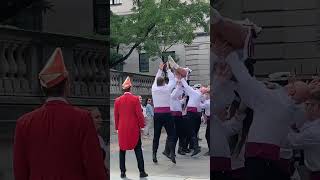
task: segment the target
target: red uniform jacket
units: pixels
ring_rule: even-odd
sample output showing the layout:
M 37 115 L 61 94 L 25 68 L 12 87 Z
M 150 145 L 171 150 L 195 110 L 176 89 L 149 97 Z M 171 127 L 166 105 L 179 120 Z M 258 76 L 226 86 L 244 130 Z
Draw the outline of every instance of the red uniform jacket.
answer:
M 106 180 L 107 176 L 96 130 L 92 119 L 89 112 L 84 110 L 78 109 L 63 101 L 57 100 L 46 102 L 42 107 L 21 117 L 17 122 L 15 133 L 14 152 L 14 172 L 15 180 Z
M 115 125 L 115 129 L 118 130 L 118 137 L 119 145 L 121 150 L 131 150 L 135 148 L 138 142 L 138 141 L 140 134 L 140 129 L 145 127 L 144 126 L 144 117 L 142 111 L 141 105 L 138 97 L 133 95 L 130 93 L 125 93 L 125 94 L 115 100 L 114 111 Z

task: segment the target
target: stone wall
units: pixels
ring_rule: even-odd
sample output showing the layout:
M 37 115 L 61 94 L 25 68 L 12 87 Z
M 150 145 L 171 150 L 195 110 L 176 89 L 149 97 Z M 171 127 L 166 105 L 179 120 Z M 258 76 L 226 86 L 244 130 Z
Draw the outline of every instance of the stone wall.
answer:
M 262 33 L 256 42 L 254 59 L 257 60 L 255 67 L 256 75 L 261 77 L 271 73 L 280 71 L 295 72 L 296 74 L 309 75 L 319 73 L 320 69 L 319 33 L 320 18 L 319 13 L 320 4 L 318 0 L 308 0 L 304 1 L 296 0 L 272 0 L 266 1 L 246 0 L 238 1 L 242 3 L 234 3 L 234 1 L 229 0 L 225 0 L 221 8 L 221 13 L 226 16 L 236 19 L 240 19 L 249 18 L 250 20 L 263 27 Z

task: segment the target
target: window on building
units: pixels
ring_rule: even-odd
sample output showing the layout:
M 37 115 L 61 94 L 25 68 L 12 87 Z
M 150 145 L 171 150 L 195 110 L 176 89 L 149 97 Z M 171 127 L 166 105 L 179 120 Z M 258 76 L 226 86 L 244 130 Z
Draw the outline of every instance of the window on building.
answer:
M 108 5 L 107 1 L 103 0 L 94 0 L 94 31 L 99 34 L 107 34 L 107 25 L 109 24 L 107 14 L 108 16 Z
M 169 54 L 174 60 L 175 58 L 175 51 L 169 51 L 167 52 L 163 52 L 162 55 L 162 59 L 165 61 L 163 62 L 167 62 Z
M 145 72 L 149 72 L 149 56 L 147 54 L 143 53 L 139 55 L 139 71 L 143 73 Z
M 123 3 L 122 0 L 110 0 L 110 5 L 121 5 Z

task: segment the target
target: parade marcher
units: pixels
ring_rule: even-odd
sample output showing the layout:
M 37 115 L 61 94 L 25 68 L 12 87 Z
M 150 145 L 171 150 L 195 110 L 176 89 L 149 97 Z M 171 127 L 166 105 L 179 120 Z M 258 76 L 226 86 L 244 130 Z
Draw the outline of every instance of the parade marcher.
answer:
M 173 118 L 175 122 L 176 134 L 176 144 L 179 139 L 178 152 L 178 154 L 183 155 L 187 154 L 182 150 L 182 149 L 184 145 L 185 132 L 184 130 L 185 126 L 184 120 L 182 116 L 182 103 L 180 98 L 182 97 L 183 93 L 183 88 L 180 81 L 179 80 L 176 87 L 171 94 L 170 104 L 171 112 Z
M 154 109 L 152 103 L 152 98 L 148 98 L 150 97 L 146 98 L 145 106 L 146 110 L 146 126 L 144 130 L 144 134 L 145 136 L 149 136 L 150 135 L 150 131 L 153 127 L 154 117 Z
M 43 69 L 39 74 L 39 77 L 42 89 L 47 98 L 46 102 L 39 108 L 20 117 L 17 123 L 15 131 L 13 162 L 14 174 L 16 180 L 34 180 L 39 179 L 54 180 L 104 180 L 109 179 L 105 170 L 101 150 L 99 146 L 99 142 L 93 119 L 88 111 L 74 107 L 66 100 L 69 91 L 68 78 L 68 72 L 65 66 L 61 49 L 57 47 L 54 52 Z
M 320 160 L 319 156 L 320 152 L 320 130 L 319 132 L 320 126 L 320 91 L 319 90 L 312 92 L 311 97 L 306 103 L 306 114 L 307 120 L 299 130 L 298 132 L 293 130 L 288 134 L 286 143 L 288 147 L 296 149 L 304 150 L 305 165 L 310 172 L 310 180 L 320 180 Z
M 169 80 L 168 84 L 165 83 L 165 79 L 161 76 L 164 70 L 165 64 L 161 64 L 155 78 L 154 82 L 152 86 L 152 95 L 154 106 L 154 127 L 153 150 L 153 162 L 156 163 L 158 162 L 157 157 L 157 150 L 158 150 L 162 127 L 164 126 L 166 130 L 168 136 L 167 137 L 168 146 L 170 150 L 170 158 L 173 163 L 176 163 L 175 156 L 175 135 L 174 122 L 171 117 L 170 104 L 170 99 L 171 93 L 175 86 L 176 82 L 174 75 L 169 68 L 167 69 L 167 73 Z
M 289 127 L 293 120 L 293 115 L 295 112 L 292 106 L 303 102 L 308 98 L 309 92 L 308 86 L 304 83 L 299 81 L 289 85 L 284 88 L 285 95 L 283 98 L 279 98 L 279 93 L 275 93 L 275 91 L 267 89 L 263 83 L 261 83 L 249 75 L 243 63 L 239 61 L 239 56 L 235 53 L 231 47 L 226 45 L 222 54 L 224 54 L 225 60 L 231 68 L 233 74 L 237 82 L 239 93 L 243 102 L 254 110 L 254 116 L 248 136 L 248 139 L 246 145 L 246 162 L 247 178 L 248 180 L 265 179 L 287 179 L 276 165 L 280 157 L 280 150 L 281 142 L 285 136 L 287 127 Z
M 144 128 L 145 124 L 140 102 L 139 97 L 135 96 L 131 93 L 131 89 L 132 85 L 129 76 L 123 84 L 122 87 L 124 94 L 115 100 L 114 108 L 115 128 L 118 132 L 118 136 L 120 151 L 119 155 L 120 161 L 121 178 L 126 178 L 126 171 L 125 160 L 126 150 L 130 150 L 134 149 L 138 164 L 138 168 L 140 172 L 140 178 L 146 177 L 149 175 L 145 171 L 144 166 L 143 151 L 142 153 L 141 130 Z
M 200 101 L 197 107 L 197 111 L 200 116 L 200 119 L 199 117 L 198 121 L 195 122 L 194 127 L 196 130 L 197 137 L 200 142 L 203 139 L 199 138 L 199 131 L 201 126 L 202 108 L 200 106 L 201 102 L 204 98 L 204 95 L 206 91 L 206 88 L 204 87 L 200 84 L 196 84 L 193 86 L 194 90 L 196 90 L 200 91 L 200 88 L 203 92 L 202 91 Z
M 206 92 L 205 90 L 207 89 L 203 88 L 200 88 L 200 90 L 196 90 L 189 86 L 187 82 L 183 77 L 181 80 L 181 81 L 186 93 L 189 97 L 189 100 L 187 106 L 187 110 L 188 122 L 189 120 L 192 124 L 192 131 L 188 133 L 190 133 L 191 140 L 191 144 L 194 150 L 191 156 L 197 155 L 201 151 L 198 142 L 197 134 L 199 123 L 199 121 L 201 125 L 201 113 L 199 113 L 201 99 L 202 95 Z
M 189 120 L 188 122 L 187 110 L 188 96 L 185 95 L 185 93 L 183 93 L 181 101 L 182 107 L 182 118 L 185 123 L 185 125 L 183 131 L 184 136 L 181 141 L 182 141 L 182 152 L 186 153 L 190 153 L 191 151 L 188 147 L 188 146 L 190 143 L 190 134 L 192 125 L 191 124 Z
M 206 155 L 210 155 L 210 94 L 209 89 L 207 89 L 207 91 L 205 95 L 204 94 L 205 98 L 204 102 L 201 102 L 200 107 L 205 110 L 205 120 L 207 125 L 206 130 L 205 136 L 206 138 L 207 143 L 209 150 L 209 152 L 206 153 Z
M 183 155 L 185 155 L 185 152 L 182 151 L 183 144 L 185 135 L 183 134 L 184 132 L 183 127 L 184 129 L 185 125 L 182 116 L 182 104 L 180 98 L 182 96 L 183 92 L 183 88 L 180 81 L 176 79 L 177 84 L 176 85 L 175 89 L 172 91 L 170 99 L 170 107 L 171 115 L 175 125 L 175 148 L 178 141 L 179 139 L 179 143 L 178 154 Z M 169 158 L 170 158 L 168 142 L 167 140 L 166 145 L 163 154 Z M 176 75 L 177 76 L 181 76 L 178 72 Z

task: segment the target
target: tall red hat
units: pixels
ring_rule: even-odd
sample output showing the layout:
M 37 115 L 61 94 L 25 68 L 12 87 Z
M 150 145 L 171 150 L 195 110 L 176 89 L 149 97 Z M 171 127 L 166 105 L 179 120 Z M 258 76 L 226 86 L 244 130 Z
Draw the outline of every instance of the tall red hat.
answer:
M 62 52 L 60 48 L 56 48 L 55 50 L 49 59 L 47 63 L 44 68 L 43 68 L 39 74 L 39 76 L 40 82 L 43 87 L 50 88 L 58 84 L 64 80 L 68 78 L 68 72 L 65 66 L 63 57 Z
M 122 89 L 127 89 L 131 87 L 132 87 L 132 85 L 130 77 L 128 76 L 122 85 Z

